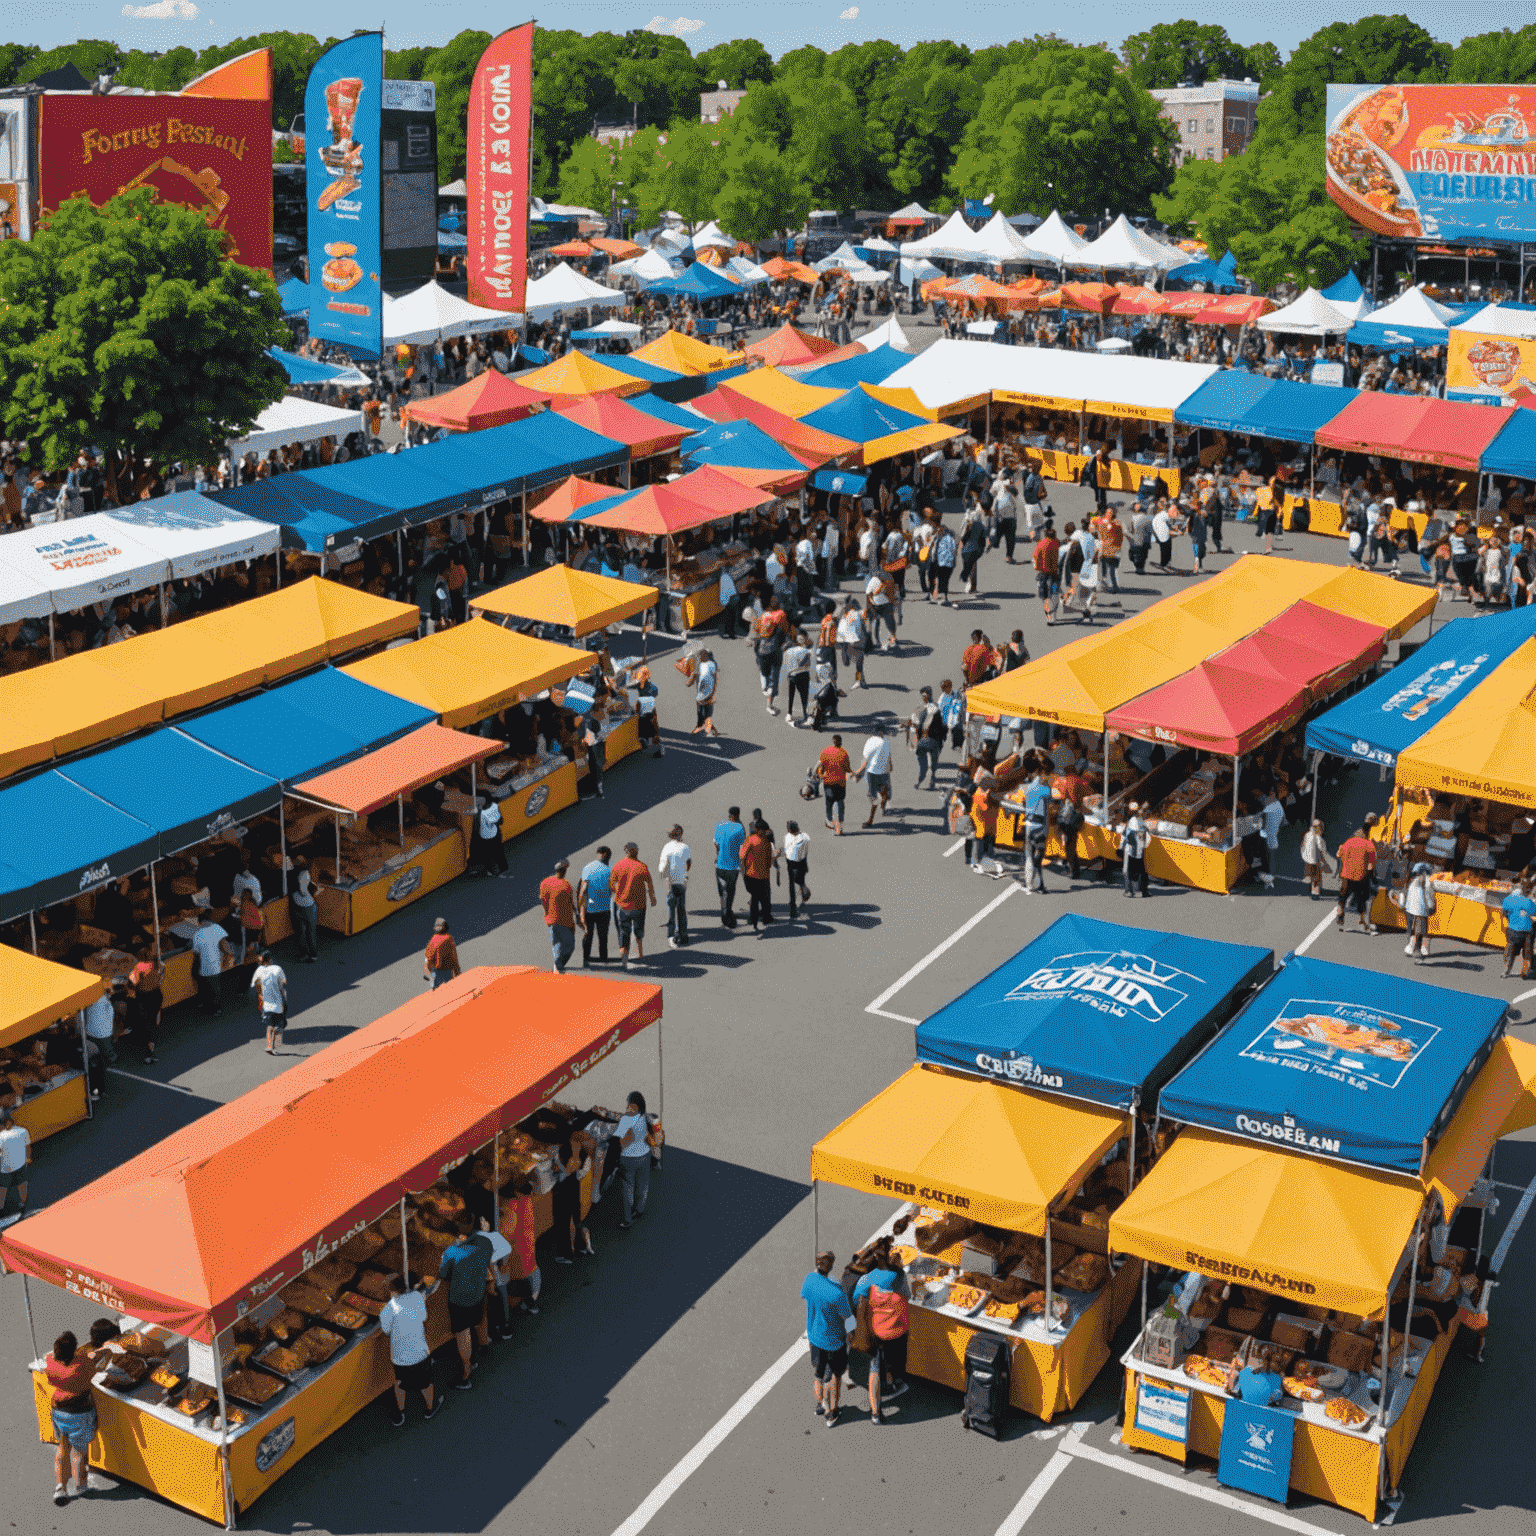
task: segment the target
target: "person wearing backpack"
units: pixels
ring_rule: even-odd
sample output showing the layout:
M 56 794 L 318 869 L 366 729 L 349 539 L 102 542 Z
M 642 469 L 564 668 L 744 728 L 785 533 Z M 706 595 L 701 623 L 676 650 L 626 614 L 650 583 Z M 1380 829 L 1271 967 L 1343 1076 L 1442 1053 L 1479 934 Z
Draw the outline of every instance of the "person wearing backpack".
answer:
M 767 710 L 770 715 L 777 716 L 779 712 L 776 703 L 786 636 L 789 628 L 788 619 L 782 608 L 770 598 L 769 604 L 755 623 L 753 629 L 753 644 L 762 681 Z
M 909 1325 L 909 1288 L 904 1272 L 890 1252 L 890 1239 L 885 1239 L 875 1255 L 875 1265 L 856 1285 L 852 1299 L 855 1311 L 867 1301 L 869 1331 L 873 1339 L 868 1384 L 871 1424 L 882 1423 L 882 1395 L 888 1400 L 898 1397 L 909 1389 L 905 1378 Z
M 917 759 L 918 777 L 914 788 L 923 789 L 925 776 L 933 788 L 937 788 L 937 770 L 942 749 L 948 730 L 944 715 L 933 699 L 932 689 L 926 685 L 920 689 L 921 704 L 909 719 L 907 726 L 907 745 L 914 747 Z
M 1081 876 L 1081 862 L 1079 847 L 1079 834 L 1083 821 L 1082 813 L 1069 793 L 1063 793 L 1056 809 L 1055 824 L 1060 834 L 1071 879 L 1076 880 Z
M 1022 489 L 1026 538 L 1032 541 L 1037 537 L 1047 518 L 1047 495 L 1043 479 L 1037 466 L 1031 463 L 1025 476 Z

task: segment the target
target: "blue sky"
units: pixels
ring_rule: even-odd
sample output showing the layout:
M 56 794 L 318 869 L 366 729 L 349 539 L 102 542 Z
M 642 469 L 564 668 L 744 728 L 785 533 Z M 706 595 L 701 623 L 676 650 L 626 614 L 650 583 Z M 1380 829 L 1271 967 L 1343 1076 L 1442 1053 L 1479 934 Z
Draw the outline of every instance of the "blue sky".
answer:
M 776 55 L 808 43 L 830 50 L 847 42 L 886 37 L 904 46 L 942 34 L 976 48 L 1052 28 L 1074 42 L 1106 41 L 1116 46 L 1126 33 L 1185 16 L 1220 23 L 1242 44 L 1273 40 L 1283 53 L 1329 21 L 1382 12 L 1405 12 L 1442 41 L 1522 23 L 1508 3 L 1410 3 L 1273 5 L 1272 0 L 1201 7 L 1182 0 L 1067 8 L 1040 0 L 979 0 L 941 11 L 928 0 L 776 0 L 768 6 L 735 0 L 647 0 L 638 4 L 580 1 L 546 9 L 542 23 L 585 30 L 624 31 L 654 23 L 684 36 L 696 52 L 739 36 L 755 36 Z M 160 49 L 181 45 L 198 48 L 263 29 L 292 29 L 324 34 L 311 0 L 265 0 L 257 11 L 231 0 L 150 0 L 129 4 L 87 3 L 11 8 L 0 28 L 0 39 L 51 47 L 81 37 L 112 38 L 125 47 Z M 540 11 L 535 0 L 516 12 L 472 0 L 377 0 L 351 13 L 353 25 L 384 23 L 391 47 L 439 44 L 469 26 L 494 32 Z M 327 20 L 340 32 L 341 16 L 329 12 Z

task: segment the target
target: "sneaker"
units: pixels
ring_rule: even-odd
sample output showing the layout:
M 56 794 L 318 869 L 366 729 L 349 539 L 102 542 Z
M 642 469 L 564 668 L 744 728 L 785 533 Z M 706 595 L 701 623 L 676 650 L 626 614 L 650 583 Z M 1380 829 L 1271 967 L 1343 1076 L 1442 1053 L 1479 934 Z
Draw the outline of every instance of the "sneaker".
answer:
M 403 1412 L 399 1412 L 389 1420 L 391 1428 L 399 1429 L 404 1427 L 406 1423 L 406 1417 Z
M 835 1409 L 825 1415 L 825 1421 L 826 1427 L 831 1428 L 837 1423 L 840 1413 L 840 1409 Z
M 1412 943 L 1406 945 L 1404 951 L 1405 955 L 1412 956 L 1416 950 L 1416 945 Z
M 884 1401 L 889 1401 L 904 1395 L 909 1389 L 909 1383 L 901 1381 L 883 1390 L 882 1397 Z
M 425 1411 L 423 1422 L 429 1421 L 437 1415 L 443 1407 L 444 1399 L 441 1392 L 435 1392 L 432 1406 Z
M 556 1256 L 555 1261 L 558 1265 L 571 1266 L 574 1261 L 572 1258 L 563 1256 Z
M 67 1505 L 70 1495 L 64 1483 L 57 1483 L 53 1495 L 53 1502 L 61 1508 Z
M 826 1411 L 822 1404 L 818 1402 L 815 1406 L 814 1411 L 817 1416 L 824 1416 Z
M 465 1391 L 469 1391 L 473 1389 L 473 1384 L 472 1380 L 466 1379 L 454 1382 L 454 1390 Z M 570 1262 L 568 1261 L 557 1261 L 560 1262 Z
M 632 1225 L 632 1221 L 628 1220 L 624 1220 L 619 1223 L 619 1230 L 629 1230 Z

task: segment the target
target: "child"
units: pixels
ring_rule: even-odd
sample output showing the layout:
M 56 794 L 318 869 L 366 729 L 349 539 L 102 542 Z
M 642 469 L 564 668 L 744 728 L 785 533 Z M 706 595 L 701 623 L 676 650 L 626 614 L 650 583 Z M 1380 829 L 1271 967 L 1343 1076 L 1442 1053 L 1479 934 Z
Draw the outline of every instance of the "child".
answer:
M 1300 848 L 1300 853 L 1311 892 L 1311 900 L 1316 901 L 1320 899 L 1322 874 L 1325 867 L 1332 871 L 1334 865 L 1326 846 L 1324 831 L 1324 823 L 1320 820 L 1314 820 L 1303 837 Z

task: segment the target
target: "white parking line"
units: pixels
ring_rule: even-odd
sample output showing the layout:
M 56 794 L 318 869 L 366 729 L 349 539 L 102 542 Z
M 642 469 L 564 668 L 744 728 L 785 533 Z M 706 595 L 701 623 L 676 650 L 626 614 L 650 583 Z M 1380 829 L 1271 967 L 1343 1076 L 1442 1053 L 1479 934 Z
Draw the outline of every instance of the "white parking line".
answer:
M 1071 1427 L 1062 1445 L 1032 1481 L 1019 1501 L 997 1529 L 996 1536 L 1018 1536 L 1053 1485 L 1071 1463 L 1071 1451 L 1089 1427 L 1085 1421 Z
M 962 837 L 956 840 L 951 847 L 946 850 L 942 856 L 946 859 L 950 857 L 964 846 L 966 839 Z
M 1329 925 L 1337 921 L 1336 915 L 1332 911 L 1322 919 L 1303 941 L 1296 946 L 1292 952 L 1296 956 L 1300 956 L 1306 953 L 1317 939 L 1326 931 Z
M 107 1067 L 107 1072 L 130 1079 L 137 1082 L 195 1096 L 193 1089 L 178 1084 L 151 1079 L 114 1067 Z
M 1532 998 L 1536 998 L 1536 989 L 1532 989 L 1518 995 L 1511 1000 L 1511 1006 L 1528 1000 Z
M 1018 892 L 1020 887 L 1011 882 L 999 895 L 926 955 L 865 1008 L 867 1013 L 914 1025 L 922 1021 L 885 1011 L 884 1004 L 963 938 L 994 911 Z

